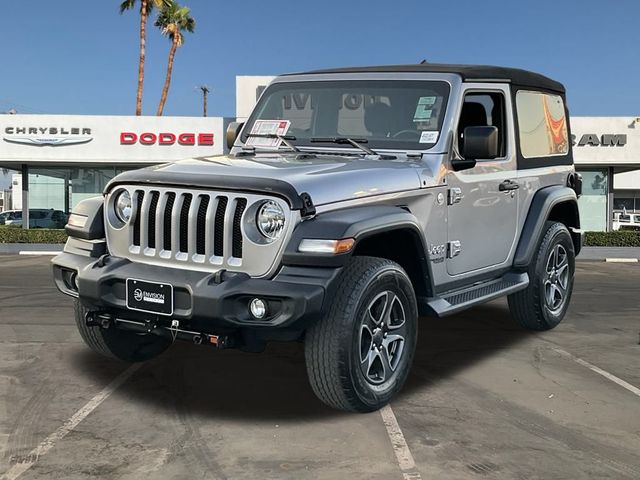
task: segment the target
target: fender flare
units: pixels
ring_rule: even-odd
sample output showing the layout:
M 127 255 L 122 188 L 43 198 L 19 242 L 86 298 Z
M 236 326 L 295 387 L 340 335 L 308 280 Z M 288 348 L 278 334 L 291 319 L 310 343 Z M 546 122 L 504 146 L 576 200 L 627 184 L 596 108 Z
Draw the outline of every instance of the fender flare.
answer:
M 545 222 L 549 219 L 551 212 L 556 205 L 569 202 L 575 204 L 575 210 L 577 213 L 577 196 L 575 191 L 569 187 L 557 185 L 545 187 L 541 189 L 534 195 L 524 224 L 521 233 L 519 242 L 514 257 L 514 267 L 519 268 L 527 268 L 532 260 L 544 229 Z M 576 246 L 576 254 L 579 252 L 581 245 L 576 243 L 576 236 L 572 230 L 577 230 L 580 228 L 579 217 L 577 214 L 573 225 L 566 225 L 569 229 Z
M 95 240 L 105 238 L 104 219 L 104 200 L 102 196 L 96 196 L 81 201 L 73 208 L 72 213 L 87 218 L 83 227 L 79 226 L 67 224 L 65 227 L 65 231 L 69 237 L 78 238 L 84 240 Z
M 288 265 L 307 266 L 342 267 L 348 260 L 361 241 L 378 233 L 388 232 L 393 230 L 408 229 L 414 233 L 424 254 L 426 271 L 430 273 L 428 262 L 426 258 L 426 241 L 415 216 L 405 208 L 383 205 L 376 205 L 348 208 L 322 213 L 297 225 L 286 247 L 283 257 L 283 264 Z M 353 249 L 349 252 L 337 255 L 331 254 L 319 254 L 301 253 L 297 251 L 300 242 L 304 239 L 335 239 L 354 238 L 356 243 Z

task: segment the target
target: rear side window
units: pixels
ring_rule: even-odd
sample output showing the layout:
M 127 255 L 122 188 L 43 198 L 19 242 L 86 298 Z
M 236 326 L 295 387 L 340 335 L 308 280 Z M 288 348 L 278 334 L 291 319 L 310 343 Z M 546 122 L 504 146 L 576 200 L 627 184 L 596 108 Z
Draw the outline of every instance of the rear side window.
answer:
M 527 158 L 566 155 L 569 148 L 567 124 L 564 105 L 562 97 L 550 94 L 521 90 L 516 93 L 516 103 L 519 133 L 520 149 L 523 157 Z

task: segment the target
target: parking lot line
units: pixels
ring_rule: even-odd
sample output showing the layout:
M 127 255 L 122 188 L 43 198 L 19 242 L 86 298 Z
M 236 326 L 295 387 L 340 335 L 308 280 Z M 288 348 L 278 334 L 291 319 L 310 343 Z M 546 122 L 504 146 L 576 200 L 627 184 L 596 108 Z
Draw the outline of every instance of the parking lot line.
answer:
M 421 476 L 416 470 L 415 462 L 412 454 L 407 444 L 403 433 L 398 423 L 395 415 L 390 405 L 385 405 L 380 411 L 385 426 L 400 468 L 402 472 L 404 480 L 421 480 Z
M 59 428 L 45 439 L 25 457 L 30 460 L 13 465 L 2 477 L 2 480 L 15 480 L 28 470 L 36 463 L 40 456 L 44 455 L 55 446 L 56 442 L 62 439 L 72 431 L 90 414 L 114 392 L 118 388 L 132 376 L 141 366 L 141 364 L 135 364 L 124 371 L 102 390 L 90 400 L 71 417 Z
M 551 348 L 561 355 L 572 360 L 577 363 L 585 367 L 615 383 L 636 395 L 640 397 L 640 388 L 637 387 L 604 370 L 580 358 L 575 356 L 570 353 L 558 348 Z
M 49 256 L 54 256 L 59 254 L 63 252 L 59 251 L 39 251 L 35 250 L 33 251 L 27 250 L 29 251 L 19 251 L 19 255 L 29 255 L 34 256 L 38 255 Z

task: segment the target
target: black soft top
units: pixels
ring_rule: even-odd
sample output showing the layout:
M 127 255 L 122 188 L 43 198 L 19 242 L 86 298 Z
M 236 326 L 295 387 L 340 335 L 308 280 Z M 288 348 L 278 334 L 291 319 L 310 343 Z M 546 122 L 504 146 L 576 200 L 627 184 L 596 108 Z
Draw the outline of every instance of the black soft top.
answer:
M 339 68 L 318 70 L 298 73 L 296 75 L 307 74 L 344 73 L 387 72 L 413 72 L 436 73 L 451 73 L 460 75 L 464 81 L 509 82 L 519 86 L 550 90 L 564 94 L 566 90 L 562 84 L 543 75 L 525 70 L 513 68 L 483 65 L 426 64 L 391 65 Z

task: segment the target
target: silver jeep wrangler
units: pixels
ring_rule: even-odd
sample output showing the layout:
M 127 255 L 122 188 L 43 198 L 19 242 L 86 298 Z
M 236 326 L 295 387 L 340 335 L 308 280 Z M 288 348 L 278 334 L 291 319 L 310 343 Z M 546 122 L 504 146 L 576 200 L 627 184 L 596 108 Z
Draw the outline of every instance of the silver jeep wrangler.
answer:
M 574 280 L 575 258 L 582 246 L 577 200 L 583 183 L 574 169 L 564 86 L 532 72 L 499 67 L 426 64 L 337 69 L 279 76 L 264 92 L 246 124 L 231 124 L 227 133 L 230 155 L 191 159 L 120 174 L 107 185 L 103 198 L 85 200 L 75 208 L 65 229 L 70 236 L 63 252 L 53 260 L 55 283 L 62 292 L 75 298 L 77 327 L 88 346 L 101 354 L 129 362 L 143 361 L 158 355 L 178 339 L 224 348 L 261 351 L 268 341 L 304 341 L 308 377 L 315 394 L 329 406 L 348 411 L 372 411 L 388 403 L 403 386 L 413 360 L 419 316 L 446 316 L 505 295 L 514 318 L 527 330 L 548 330 L 559 324 L 568 309 Z

